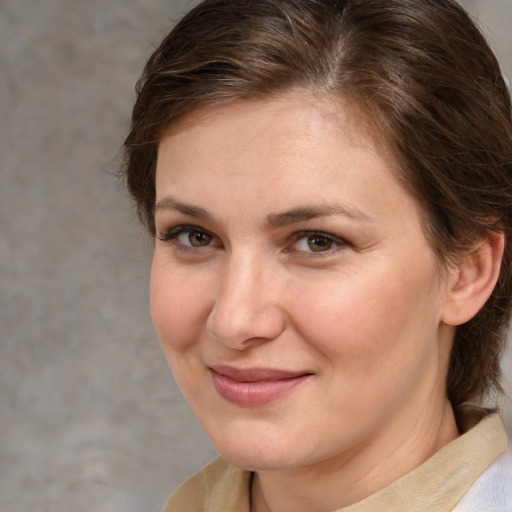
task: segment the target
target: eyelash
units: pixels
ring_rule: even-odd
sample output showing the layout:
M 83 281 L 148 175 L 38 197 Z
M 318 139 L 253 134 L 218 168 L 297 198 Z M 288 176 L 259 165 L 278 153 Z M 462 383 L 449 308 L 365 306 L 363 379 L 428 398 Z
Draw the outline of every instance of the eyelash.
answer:
M 165 243 L 170 242 L 179 247 L 185 250 L 192 249 L 192 250 L 201 248 L 190 245 L 183 244 L 177 239 L 183 234 L 187 234 L 196 233 L 210 237 L 212 239 L 216 239 L 215 235 L 204 229 L 197 226 L 189 225 L 181 225 L 157 235 L 157 238 L 161 241 Z M 207 245 L 203 247 L 210 247 Z
M 333 235 L 320 231 L 301 231 L 294 234 L 292 238 L 294 245 L 302 239 L 306 240 L 314 238 L 323 239 L 332 244 L 334 246 L 328 248 L 324 251 L 298 251 L 298 252 L 310 254 L 315 255 L 315 257 L 319 257 L 326 256 L 343 247 L 348 245 L 347 242 Z M 289 253 L 289 250 L 285 251 Z
M 313 238 L 322 239 L 333 245 L 325 250 L 316 251 L 296 250 L 300 253 L 312 255 L 315 257 L 326 257 L 342 247 L 349 245 L 346 241 L 335 236 L 321 231 L 300 231 L 293 234 L 291 238 L 292 244 L 286 248 L 284 252 L 288 253 L 294 250 L 291 246 L 297 244 L 303 238 L 311 249 L 307 240 Z M 195 251 L 212 247 L 212 244 L 201 246 L 188 245 L 180 242 L 179 237 L 184 234 L 198 233 L 200 235 L 205 235 L 212 240 L 217 240 L 217 237 L 205 229 L 192 225 L 180 225 L 161 234 L 157 235 L 157 238 L 164 243 L 171 243 L 175 246 L 184 251 Z M 216 246 L 222 246 L 220 243 Z

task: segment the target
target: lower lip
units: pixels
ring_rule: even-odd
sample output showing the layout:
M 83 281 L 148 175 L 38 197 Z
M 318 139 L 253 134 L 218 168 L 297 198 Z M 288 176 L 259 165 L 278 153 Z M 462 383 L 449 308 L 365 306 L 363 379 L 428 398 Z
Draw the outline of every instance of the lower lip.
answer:
M 220 395 L 226 400 L 236 405 L 245 407 L 266 405 L 283 397 L 289 393 L 308 379 L 311 375 L 305 375 L 277 380 L 246 382 L 242 382 L 236 381 L 214 371 L 211 371 L 212 377 L 215 388 Z

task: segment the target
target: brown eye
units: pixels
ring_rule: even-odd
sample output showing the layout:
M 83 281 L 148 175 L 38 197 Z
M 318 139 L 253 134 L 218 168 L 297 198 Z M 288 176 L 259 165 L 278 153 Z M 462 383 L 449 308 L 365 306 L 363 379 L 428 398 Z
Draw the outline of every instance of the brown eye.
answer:
M 333 240 L 324 236 L 315 234 L 307 237 L 307 244 L 310 250 L 314 252 L 319 252 L 326 251 L 332 248 L 334 244 Z
M 330 254 L 335 252 L 339 249 L 347 246 L 347 243 L 343 240 L 333 235 L 322 232 L 302 231 L 294 235 L 295 240 L 291 248 L 295 251 L 302 253 L 316 254 L 325 253 Z
M 174 246 L 183 250 L 191 250 L 215 247 L 221 247 L 220 241 L 214 235 L 199 227 L 194 226 L 180 225 L 168 231 L 164 231 L 156 237 L 163 242 Z
M 204 247 L 209 245 L 211 241 L 212 237 L 208 234 L 204 232 L 198 231 L 190 231 L 188 234 L 188 241 L 191 246 L 196 247 Z

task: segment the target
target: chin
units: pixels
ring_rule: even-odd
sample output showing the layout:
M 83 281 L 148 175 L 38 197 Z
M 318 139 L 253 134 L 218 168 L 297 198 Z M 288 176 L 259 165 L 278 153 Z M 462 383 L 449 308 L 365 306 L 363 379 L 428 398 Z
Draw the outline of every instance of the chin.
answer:
M 231 451 L 219 451 L 220 455 L 230 464 L 238 468 L 249 471 L 278 470 L 288 469 L 295 466 L 289 458 L 284 456 L 278 457 L 273 454 L 250 453 L 247 450 L 240 452 Z
M 240 436 L 235 440 L 226 438 L 221 440 L 217 439 L 212 439 L 212 443 L 223 458 L 232 465 L 241 469 L 252 471 L 289 469 L 306 463 L 307 454 L 301 454 L 297 449 L 297 445 L 293 443 L 289 443 L 284 439 L 269 439 L 261 435 L 256 435 Z

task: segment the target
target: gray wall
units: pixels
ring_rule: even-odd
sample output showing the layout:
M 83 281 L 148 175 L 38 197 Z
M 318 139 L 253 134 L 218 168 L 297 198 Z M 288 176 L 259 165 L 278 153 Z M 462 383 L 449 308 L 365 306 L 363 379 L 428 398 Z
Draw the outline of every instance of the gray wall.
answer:
M 172 381 L 151 326 L 148 309 L 148 275 L 151 249 L 111 171 L 117 169 L 116 155 L 125 133 L 134 96 L 133 85 L 152 47 L 187 6 L 180 0 L 0 0 L 0 323 L 0 510 L 8 512 L 58 512 L 62 511 L 141 512 L 158 511 L 169 492 L 182 479 L 212 457 L 213 452 Z M 474 0 L 467 5 L 479 11 L 483 26 L 490 32 L 506 71 L 512 76 L 512 42 L 507 33 L 512 23 L 512 4 L 507 0 Z M 504 404 L 509 429 L 512 425 L 511 404 Z M 512 356 L 508 356 L 507 374 L 512 375 Z

